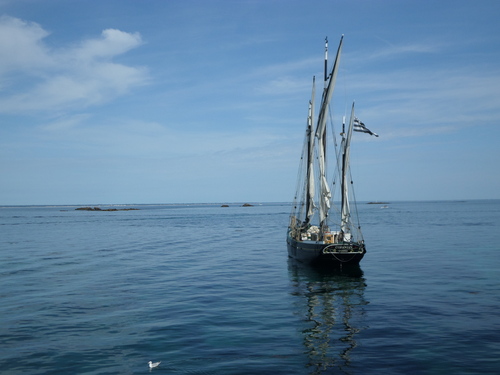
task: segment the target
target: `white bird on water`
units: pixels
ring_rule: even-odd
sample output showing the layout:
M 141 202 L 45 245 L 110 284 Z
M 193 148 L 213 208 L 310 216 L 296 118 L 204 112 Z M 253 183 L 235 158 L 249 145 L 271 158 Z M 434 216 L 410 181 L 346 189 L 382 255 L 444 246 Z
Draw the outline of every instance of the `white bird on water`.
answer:
M 160 365 L 161 361 L 159 362 L 154 362 L 154 363 L 151 361 L 149 361 L 148 364 L 149 364 L 149 368 L 152 369 L 158 367 Z

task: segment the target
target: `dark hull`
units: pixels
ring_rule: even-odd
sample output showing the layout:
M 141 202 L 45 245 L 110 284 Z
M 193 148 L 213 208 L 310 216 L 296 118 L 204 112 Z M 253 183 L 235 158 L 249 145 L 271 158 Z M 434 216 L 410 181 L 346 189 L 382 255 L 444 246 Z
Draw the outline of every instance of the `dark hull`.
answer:
M 288 234 L 287 239 L 288 256 L 303 263 L 322 266 L 325 265 L 356 265 L 360 262 L 366 252 L 365 245 L 362 243 L 335 243 L 331 244 L 313 241 L 298 241 L 292 238 Z

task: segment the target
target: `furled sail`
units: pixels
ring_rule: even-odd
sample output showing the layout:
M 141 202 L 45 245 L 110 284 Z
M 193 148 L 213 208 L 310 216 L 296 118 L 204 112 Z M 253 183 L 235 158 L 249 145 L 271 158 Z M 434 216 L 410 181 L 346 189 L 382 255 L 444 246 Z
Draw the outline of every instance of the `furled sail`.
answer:
M 330 76 L 326 76 L 325 79 L 326 86 L 323 94 L 320 112 L 319 114 L 316 134 L 316 138 L 321 139 L 326 129 L 326 124 L 328 116 L 328 108 L 334 89 L 339 64 L 343 41 L 343 37 L 342 35 L 338 49 L 335 61 Z
M 349 187 L 347 178 L 348 178 L 349 167 L 350 149 L 350 143 L 352 135 L 353 127 L 355 119 L 354 114 L 354 103 L 352 104 L 351 114 L 347 134 L 343 134 L 342 145 L 343 154 L 342 157 L 342 180 L 341 215 L 341 231 L 345 234 L 351 232 L 350 224 L 351 220 L 350 218 L 349 197 L 348 198 Z
M 314 113 L 315 85 L 315 78 L 313 77 L 312 93 L 310 102 L 309 103 L 309 108 L 307 124 L 308 149 L 307 172 L 307 182 L 306 223 L 309 223 L 314 213 L 315 206 L 314 201 L 315 196 L 314 167 L 313 169 L 314 161 L 314 137 L 313 133 Z
M 330 101 L 333 93 L 340 60 L 340 56 L 342 48 L 343 36 L 342 37 L 337 52 L 334 64 L 331 73 L 328 77 L 326 71 L 326 65 L 328 45 L 326 40 L 325 51 L 325 88 L 323 93 L 321 107 L 318 119 L 316 134 L 318 145 L 317 149 L 318 151 L 320 189 L 319 196 L 319 210 L 320 222 L 322 226 L 324 225 L 328 216 L 328 212 L 330 208 L 331 193 L 326 176 L 326 124 L 328 116 L 328 110 Z

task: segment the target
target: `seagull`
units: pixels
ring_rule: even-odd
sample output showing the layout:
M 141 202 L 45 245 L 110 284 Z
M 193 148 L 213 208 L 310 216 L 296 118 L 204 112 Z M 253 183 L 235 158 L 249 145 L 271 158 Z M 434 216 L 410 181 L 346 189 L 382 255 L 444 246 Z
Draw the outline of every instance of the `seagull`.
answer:
M 154 362 L 154 363 L 151 361 L 149 361 L 148 364 L 149 364 L 149 368 L 152 369 L 158 367 L 160 365 L 161 361 L 159 362 Z

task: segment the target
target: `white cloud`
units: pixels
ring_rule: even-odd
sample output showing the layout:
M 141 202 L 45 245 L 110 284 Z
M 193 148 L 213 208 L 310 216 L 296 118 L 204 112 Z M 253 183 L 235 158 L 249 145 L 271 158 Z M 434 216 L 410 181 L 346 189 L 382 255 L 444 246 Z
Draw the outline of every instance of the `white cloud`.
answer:
M 302 93 L 307 92 L 307 88 L 311 86 L 311 82 L 307 82 L 303 79 L 287 76 L 283 76 L 264 83 L 256 87 L 255 90 L 256 94 L 269 95 L 275 96 L 284 95 L 289 95 L 293 93 Z
M 7 71 L 14 70 L 18 70 L 39 69 L 51 65 L 52 59 L 48 50 L 41 41 L 50 34 L 41 28 L 41 26 L 35 23 L 26 22 L 19 19 L 6 16 L 0 16 L 0 52 L 2 57 L 0 60 L 0 75 L 4 75 Z
M 252 85 L 254 92 L 259 95 L 283 96 L 298 93 L 302 95 L 311 88 L 312 78 L 315 68 L 322 67 L 320 59 L 314 58 L 305 58 L 305 59 L 270 65 L 260 67 L 249 73 L 246 78 Z
M 410 43 L 402 45 L 396 45 L 388 43 L 387 47 L 379 50 L 367 58 L 374 59 L 385 58 L 393 58 L 398 55 L 415 54 L 419 54 L 434 53 L 440 50 L 440 46 L 436 44 L 424 43 Z
M 72 154 L 83 155 L 87 158 L 138 160 L 163 160 L 164 165 L 183 163 L 201 165 L 210 168 L 223 165 L 241 169 L 249 166 L 268 169 L 295 161 L 298 156 L 298 151 L 290 148 L 290 137 L 297 137 L 297 142 L 291 142 L 300 146 L 302 134 L 284 135 L 271 129 L 250 129 L 244 132 L 238 131 L 231 132 L 210 130 L 200 131 L 189 131 L 173 124 L 167 125 L 155 122 L 122 119 L 109 122 L 105 122 L 96 117 L 84 113 L 65 117 L 44 125 L 30 135 L 42 147 L 47 144 L 54 145 L 57 149 L 52 151 L 63 153 L 70 149 Z
M 43 130 L 51 132 L 67 131 L 76 127 L 83 122 L 91 116 L 88 114 L 77 114 L 71 116 L 63 117 L 55 121 L 45 125 L 41 127 Z
M 356 94 L 358 113 L 371 129 L 387 139 L 386 135 L 393 138 L 431 135 L 443 133 L 453 133 L 480 123 L 484 126 L 492 126 L 497 123 L 498 113 L 497 99 L 500 95 L 500 71 L 495 67 L 482 66 L 482 69 L 461 68 L 439 69 L 402 69 L 351 76 L 354 85 L 350 89 Z
M 93 60 L 97 58 L 111 58 L 117 55 L 122 54 L 142 44 L 142 40 L 139 33 L 129 33 L 114 29 L 105 29 L 101 35 L 101 39 L 93 39 L 84 41 L 81 45 L 69 53 L 78 61 Z
M 113 58 L 141 45 L 141 36 L 137 33 L 129 33 L 114 29 L 103 30 L 100 38 L 86 40 L 72 48 L 49 49 L 42 40 L 49 34 L 38 25 L 7 16 L 0 18 L 0 53 L 3 57 L 0 63 L 0 77 L 3 91 L 0 95 L 0 113 L 18 113 L 28 111 L 47 111 L 84 108 L 91 105 L 100 104 L 125 93 L 132 88 L 145 83 L 148 77 L 145 68 L 128 66 L 111 61 Z

